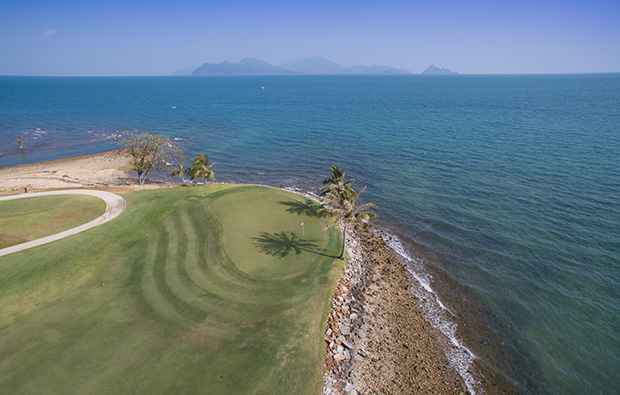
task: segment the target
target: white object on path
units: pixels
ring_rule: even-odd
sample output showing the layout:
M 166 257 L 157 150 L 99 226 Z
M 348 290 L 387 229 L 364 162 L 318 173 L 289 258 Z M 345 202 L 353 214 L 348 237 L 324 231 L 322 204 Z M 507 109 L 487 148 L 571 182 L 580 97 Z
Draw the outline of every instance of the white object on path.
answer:
M 54 191 L 31 193 L 1 197 L 0 200 L 9 200 L 41 196 L 74 194 L 72 195 L 86 195 L 98 197 L 106 202 L 106 210 L 101 216 L 87 223 L 74 228 L 35 240 L 5 248 L 0 250 L 0 256 L 6 255 L 44 244 L 64 238 L 98 226 L 115 218 L 121 214 L 126 207 L 126 202 L 123 197 L 110 192 L 94 190 L 61 190 Z
M 301 223 L 302 229 L 302 236 L 306 235 L 305 234 L 305 227 L 303 222 Z

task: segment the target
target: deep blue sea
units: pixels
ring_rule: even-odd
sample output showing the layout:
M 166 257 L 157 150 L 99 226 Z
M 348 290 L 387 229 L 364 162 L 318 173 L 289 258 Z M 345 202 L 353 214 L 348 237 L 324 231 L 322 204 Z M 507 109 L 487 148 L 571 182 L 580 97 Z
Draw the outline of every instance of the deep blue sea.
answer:
M 620 74 L 590 75 L 510 76 L 327 76 L 71 78 L 0 77 L 0 168 L 117 148 L 111 136 L 118 130 L 135 130 L 166 134 L 178 140 L 189 157 L 207 152 L 211 157 L 218 181 L 258 183 L 314 190 L 333 164 L 340 165 L 359 187 L 368 186 L 365 200 L 378 204 L 378 223 L 397 237 L 390 242 L 404 257 L 428 318 L 444 337 L 447 355 L 467 381 L 478 380 L 472 362 L 507 380 L 524 393 L 591 394 L 620 394 Z M 24 152 L 17 150 L 16 134 L 24 137 Z

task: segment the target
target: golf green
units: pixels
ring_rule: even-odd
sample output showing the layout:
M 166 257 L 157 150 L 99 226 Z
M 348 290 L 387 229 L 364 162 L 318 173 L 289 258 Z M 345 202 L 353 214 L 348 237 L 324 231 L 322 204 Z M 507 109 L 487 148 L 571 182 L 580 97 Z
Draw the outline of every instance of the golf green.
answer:
M 104 225 L 62 240 L 0 258 L 0 388 L 9 393 L 113 393 L 314 394 L 320 392 L 324 324 L 329 311 L 331 291 L 343 265 L 337 258 L 342 243 L 337 229 L 324 230 L 325 222 L 314 217 L 315 203 L 298 195 L 264 186 L 218 185 L 137 191 L 125 194 L 127 209 L 120 217 Z

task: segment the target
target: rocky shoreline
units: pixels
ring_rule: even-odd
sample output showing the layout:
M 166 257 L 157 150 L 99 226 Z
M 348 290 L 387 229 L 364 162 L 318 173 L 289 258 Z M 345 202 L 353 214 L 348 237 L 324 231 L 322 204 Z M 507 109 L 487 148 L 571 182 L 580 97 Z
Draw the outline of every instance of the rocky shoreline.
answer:
M 323 395 L 340 394 L 468 394 L 467 389 L 462 379 L 449 363 L 437 339 L 437 334 L 423 316 L 418 306 L 418 301 L 410 289 L 412 282 L 402 263 L 385 242 L 373 234 L 370 225 L 364 224 L 356 228 L 348 237 L 347 248 L 350 257 L 344 268 L 332 297 L 332 309 L 328 319 L 324 340 L 326 345 Z

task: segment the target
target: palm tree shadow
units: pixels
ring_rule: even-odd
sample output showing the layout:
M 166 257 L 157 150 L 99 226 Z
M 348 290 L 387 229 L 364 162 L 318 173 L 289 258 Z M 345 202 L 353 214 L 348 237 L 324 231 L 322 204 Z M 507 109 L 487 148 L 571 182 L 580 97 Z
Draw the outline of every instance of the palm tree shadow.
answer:
M 292 252 L 299 256 L 303 251 L 318 255 L 337 258 L 319 251 L 314 240 L 310 240 L 298 239 L 296 234 L 287 231 L 283 231 L 279 233 L 274 233 L 262 232 L 258 237 L 254 237 L 255 243 L 254 243 L 259 249 L 263 253 L 281 258 L 288 256 Z
M 294 213 L 298 215 L 307 215 L 312 217 L 316 217 L 318 210 L 322 207 L 318 203 L 313 201 L 309 201 L 309 203 L 305 203 L 297 201 L 279 201 L 280 204 L 288 207 L 286 210 L 287 212 Z

